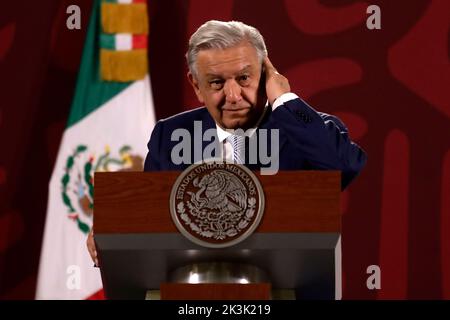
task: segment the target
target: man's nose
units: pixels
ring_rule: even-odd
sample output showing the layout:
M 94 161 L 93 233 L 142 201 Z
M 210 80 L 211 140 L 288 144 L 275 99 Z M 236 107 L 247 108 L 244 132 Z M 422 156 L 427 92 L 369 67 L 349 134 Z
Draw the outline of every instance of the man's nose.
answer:
M 224 92 L 226 97 L 226 101 L 229 103 L 233 104 L 237 103 L 242 100 L 242 90 L 239 84 L 234 80 L 230 80 L 225 83 L 224 88 Z

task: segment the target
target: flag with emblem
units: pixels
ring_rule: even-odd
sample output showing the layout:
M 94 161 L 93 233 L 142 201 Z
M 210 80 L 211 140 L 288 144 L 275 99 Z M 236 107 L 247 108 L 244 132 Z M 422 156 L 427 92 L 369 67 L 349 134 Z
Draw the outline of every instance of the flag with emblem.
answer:
M 142 0 L 94 0 L 93 7 L 87 33 L 73 102 L 66 129 L 63 135 L 59 151 L 49 186 L 49 194 L 46 221 L 42 246 L 36 294 L 36 299 L 85 299 L 102 296 L 102 285 L 99 269 L 94 267 L 86 247 L 86 238 L 92 227 L 93 211 L 94 171 L 142 171 L 147 150 L 146 145 L 155 122 L 147 59 L 147 43 L 149 28 L 146 2 Z

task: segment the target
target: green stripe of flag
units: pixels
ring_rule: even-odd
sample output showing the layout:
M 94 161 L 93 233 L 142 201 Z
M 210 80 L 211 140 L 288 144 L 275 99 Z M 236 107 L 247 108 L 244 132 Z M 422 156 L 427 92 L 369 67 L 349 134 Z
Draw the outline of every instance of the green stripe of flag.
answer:
M 93 4 L 92 11 L 87 33 L 79 72 L 75 92 L 67 125 L 68 128 L 82 119 L 87 115 L 101 106 L 106 102 L 123 90 L 129 86 L 130 82 L 125 83 L 101 81 L 99 63 L 99 42 L 100 38 L 99 36 L 101 28 L 100 21 L 100 4 L 101 0 L 95 0 Z
M 113 34 L 108 34 L 102 33 L 100 36 L 100 47 L 104 49 L 116 50 L 116 46 L 115 35 Z

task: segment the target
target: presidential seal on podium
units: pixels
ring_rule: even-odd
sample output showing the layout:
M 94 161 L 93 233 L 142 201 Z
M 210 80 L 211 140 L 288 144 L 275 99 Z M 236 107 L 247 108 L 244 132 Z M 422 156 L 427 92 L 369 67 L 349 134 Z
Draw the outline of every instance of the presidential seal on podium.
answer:
M 223 162 L 207 162 L 191 165 L 179 176 L 172 188 L 170 199 L 170 208 L 172 219 L 180 232 L 191 241 L 202 246 L 212 248 L 223 248 L 232 246 L 244 240 L 252 234 L 260 223 L 264 210 L 264 195 L 262 187 L 256 176 L 245 166 Z

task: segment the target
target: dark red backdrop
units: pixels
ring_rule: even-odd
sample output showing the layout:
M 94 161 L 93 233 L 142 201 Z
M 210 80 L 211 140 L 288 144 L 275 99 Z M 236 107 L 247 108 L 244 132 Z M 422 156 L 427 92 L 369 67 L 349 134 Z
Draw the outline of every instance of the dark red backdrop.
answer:
M 292 89 L 319 110 L 339 115 L 349 127 L 352 137 L 367 151 L 369 158 L 367 166 L 357 181 L 343 195 L 343 243 L 344 299 L 405 298 L 450 298 L 450 101 L 448 92 L 450 85 L 449 46 L 450 2 L 446 0 L 395 1 L 305 0 L 265 1 L 154 0 L 150 2 L 150 69 L 156 110 L 158 119 L 198 105 L 184 77 L 185 69 L 184 56 L 188 35 L 207 19 L 240 20 L 257 27 L 265 37 L 271 59 L 278 70 L 289 78 Z M 23 1 L 3 1 L 0 5 L 0 143 L 0 299 L 33 298 L 46 208 L 48 182 L 68 115 L 91 5 L 89 0 L 63 0 Z M 82 10 L 82 30 L 71 30 L 65 28 L 66 9 L 69 4 L 78 4 Z M 366 8 L 370 3 L 381 6 L 382 30 L 366 29 Z M 381 290 L 369 290 L 366 285 L 367 267 L 374 264 L 381 266 Z

